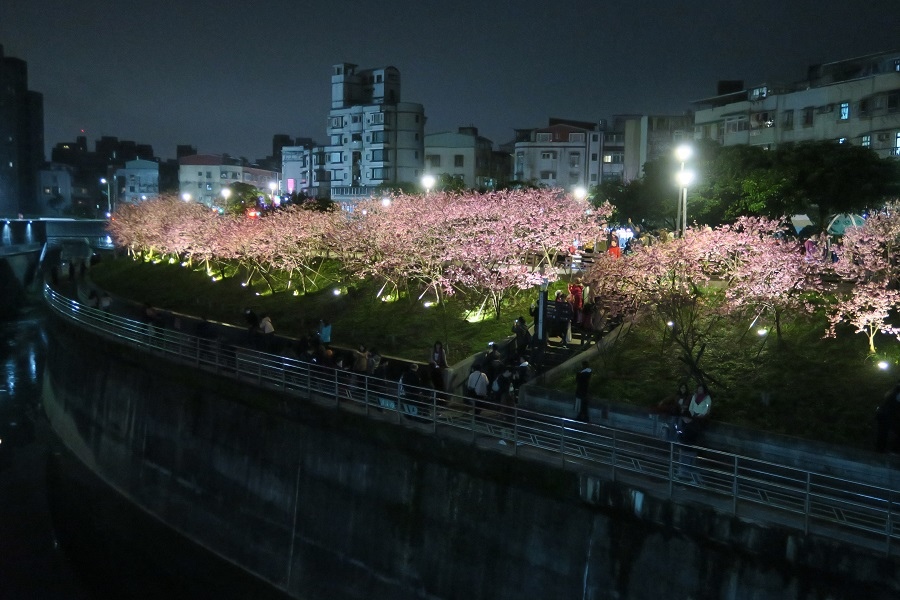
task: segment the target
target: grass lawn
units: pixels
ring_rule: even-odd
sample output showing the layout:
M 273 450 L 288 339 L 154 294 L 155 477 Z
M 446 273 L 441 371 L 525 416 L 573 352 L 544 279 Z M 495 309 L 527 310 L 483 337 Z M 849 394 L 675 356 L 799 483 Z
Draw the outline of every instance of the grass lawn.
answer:
M 748 323 L 731 322 L 717 329 L 710 338 L 700 365 L 716 380 L 710 382 L 713 399 L 713 419 L 736 425 L 871 450 L 874 442 L 874 411 L 897 380 L 900 346 L 896 339 L 882 336 L 877 340 L 878 358 L 868 356 L 865 336 L 845 331 L 835 339 L 822 339 L 826 324 L 824 315 L 802 317 L 784 325 L 781 344 L 773 331 L 761 337 L 755 328 L 746 333 Z M 688 377 L 678 350 L 662 330 L 647 326 L 632 328 L 593 361 L 594 375 L 592 382 L 596 397 L 648 408 L 654 407 L 661 399 L 673 394 L 682 380 L 692 389 L 697 384 Z M 572 377 L 567 376 L 560 386 L 573 387 Z M 878 368 L 879 359 L 891 364 L 888 370 Z
M 700 365 L 712 376 L 713 419 L 737 425 L 866 449 L 872 448 L 874 436 L 874 410 L 897 379 L 900 345 L 895 338 L 878 337 L 878 358 L 868 357 L 865 337 L 845 329 L 837 339 L 823 339 L 826 318 L 822 314 L 786 321 L 780 344 L 773 331 L 762 337 L 744 321 L 724 322 L 712 330 Z M 428 297 L 382 302 L 376 298 L 379 288 L 365 281 L 331 282 L 315 292 L 294 296 L 292 292 L 272 293 L 257 279 L 251 288 L 240 285 L 246 277 L 229 277 L 215 282 L 203 272 L 168 263 L 150 264 L 110 256 L 92 268 L 92 281 L 114 294 L 159 307 L 243 326 L 243 308 L 249 306 L 259 314 L 269 313 L 279 334 L 298 336 L 313 331 L 321 317 L 333 323 L 333 342 L 339 345 L 376 347 L 384 354 L 425 362 L 436 339 L 444 343 L 451 364 L 485 348 L 487 342 L 508 337 L 515 316 L 526 315 L 537 294 L 528 290 L 509 297 L 498 320 L 492 315 L 473 323 L 464 318 L 467 309 L 481 305 L 481 299 L 453 296 L 440 306 L 424 307 Z M 674 391 L 681 380 L 687 381 L 684 366 L 663 327 L 647 325 L 632 328 L 592 362 L 595 372 L 592 382 L 594 397 L 649 408 Z M 573 390 L 573 376 L 565 374 L 554 385 Z M 876 367 L 877 360 L 887 360 L 892 368 L 885 371 Z
M 91 277 L 96 284 L 113 294 L 164 309 L 203 316 L 211 320 L 244 326 L 243 308 L 250 307 L 258 314 L 269 313 L 278 333 L 296 337 L 315 331 L 320 318 L 332 322 L 332 342 L 350 348 L 364 343 L 369 348 L 376 347 L 381 353 L 426 362 L 435 341 L 442 340 L 451 364 L 485 348 L 488 341 L 510 337 L 514 319 L 521 314 L 530 322 L 528 310 L 537 293 L 524 291 L 511 295 L 503 307 L 499 321 L 489 309 L 486 318 L 472 322 L 465 318 L 467 309 L 481 305 L 481 299 L 452 296 L 442 305 L 424 306 L 432 296 L 383 302 L 376 298 L 380 287 L 364 281 L 347 281 L 324 286 L 317 291 L 295 296 L 292 291 L 272 293 L 258 277 L 250 288 L 240 285 L 247 277 L 234 276 L 215 281 L 204 272 L 165 262 L 156 264 L 136 262 L 129 258 L 107 257 L 92 268 Z M 336 287 L 342 291 L 340 295 L 333 294 Z

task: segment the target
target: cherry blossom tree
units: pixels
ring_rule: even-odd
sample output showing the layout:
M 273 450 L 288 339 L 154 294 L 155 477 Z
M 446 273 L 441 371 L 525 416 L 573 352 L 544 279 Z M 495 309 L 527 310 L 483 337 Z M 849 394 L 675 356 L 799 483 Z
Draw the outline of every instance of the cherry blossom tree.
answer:
M 755 314 L 754 320 L 765 313 L 770 313 L 774 321 L 778 341 L 782 341 L 782 318 L 788 312 L 813 312 L 819 304 L 816 300 L 826 291 L 827 286 L 822 276 L 827 265 L 817 257 L 806 257 L 799 251 L 796 240 L 788 236 L 788 228 L 782 221 L 756 217 L 740 217 L 735 223 L 704 232 L 693 240 L 698 246 L 710 275 L 721 282 L 725 297 L 720 309 L 727 314 L 740 314 L 748 312 Z
M 869 354 L 876 354 L 875 337 L 878 333 L 895 336 L 900 341 L 900 328 L 889 323 L 890 313 L 900 305 L 900 291 L 887 288 L 879 282 L 866 282 L 856 285 L 851 293 L 846 295 L 838 302 L 829 318 L 829 326 L 826 337 L 835 337 L 837 333 L 837 328 L 839 324 L 847 322 L 854 328 L 854 333 L 862 333 L 867 336 Z
M 498 318 L 504 297 L 518 289 L 526 289 L 540 282 L 539 270 L 551 279 L 557 278 L 556 261 L 577 240 L 596 239 L 600 232 L 598 222 L 609 217 L 613 209 L 607 204 L 595 208 L 556 189 L 457 194 L 442 192 L 425 196 L 397 193 L 385 201 L 373 199 L 359 203 L 351 213 L 286 209 L 256 220 L 234 215 L 214 216 L 203 208 L 167 198 L 124 209 L 111 228 L 118 243 L 144 255 L 172 254 L 184 259 L 203 259 L 208 267 L 215 261 L 235 262 L 247 268 L 248 280 L 258 273 L 274 288 L 272 277 L 277 272 L 287 273 L 289 281 L 298 273 L 301 289 L 316 285 L 323 256 L 336 255 L 348 275 L 380 281 L 383 289 L 405 292 L 411 299 L 432 289 L 438 299 L 460 291 L 477 294 L 489 302 Z
M 867 336 L 869 354 L 876 353 L 875 338 L 878 333 L 893 335 L 900 339 L 900 329 L 890 323 L 891 313 L 900 307 L 899 276 L 897 250 L 900 240 L 900 203 L 891 202 L 882 210 L 869 216 L 863 226 L 848 229 L 843 237 L 838 260 L 834 265 L 835 272 L 853 285 L 849 291 L 839 295 L 829 320 L 829 326 L 826 336 L 836 336 L 838 324 L 848 322 L 856 333 L 863 333 Z

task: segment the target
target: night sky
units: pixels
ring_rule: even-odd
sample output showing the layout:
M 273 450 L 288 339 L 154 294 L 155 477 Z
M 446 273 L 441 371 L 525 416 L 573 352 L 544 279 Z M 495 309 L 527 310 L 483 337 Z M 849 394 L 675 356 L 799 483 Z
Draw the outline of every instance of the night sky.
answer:
M 384 2 L 275 0 L 259 2 L 46 0 L 0 0 L 0 41 L 6 54 L 28 61 L 30 88 L 44 94 L 46 150 L 58 142 L 73 140 L 83 130 L 90 144 L 104 134 L 151 144 L 159 157 L 174 158 L 176 144 L 192 144 L 202 153 L 227 153 L 254 159 L 270 154 L 273 133 L 310 137 L 324 144 L 332 65 L 346 61 L 366 68 L 393 65 L 401 71 L 403 101 L 423 103 L 427 117 L 426 134 L 472 125 L 497 144 L 511 140 L 514 128 L 544 126 L 549 116 L 594 121 L 624 113 L 680 114 L 691 107 L 690 101 L 714 95 L 717 79 L 742 79 L 748 85 L 802 80 L 809 65 L 900 48 L 900 2 L 896 0 L 718 0 L 714 1 L 506 0 L 397 0 Z

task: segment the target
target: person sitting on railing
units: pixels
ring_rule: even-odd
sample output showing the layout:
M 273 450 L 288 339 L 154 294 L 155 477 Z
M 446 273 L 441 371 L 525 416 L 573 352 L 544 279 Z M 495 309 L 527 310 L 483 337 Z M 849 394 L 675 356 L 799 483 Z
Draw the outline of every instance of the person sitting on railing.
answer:
M 268 314 L 264 314 L 259 323 L 257 328 L 261 334 L 266 335 L 273 335 L 275 331 L 271 318 Z
M 702 428 L 710 414 L 711 406 L 711 397 L 705 385 L 702 383 L 697 387 L 695 392 L 691 398 L 688 408 L 687 415 L 682 417 L 680 442 L 692 445 L 696 443 L 700 435 Z
M 415 415 L 419 414 L 422 401 L 421 392 L 422 382 L 418 372 L 419 365 L 415 363 L 411 363 L 399 379 L 397 394 L 401 404 L 401 410 L 408 415 Z
M 663 415 L 666 420 L 664 436 L 667 441 L 676 441 L 677 437 L 677 432 L 680 427 L 682 416 L 687 415 L 691 397 L 687 384 L 683 381 L 679 386 L 676 393 L 661 400 L 651 412 L 655 414 Z

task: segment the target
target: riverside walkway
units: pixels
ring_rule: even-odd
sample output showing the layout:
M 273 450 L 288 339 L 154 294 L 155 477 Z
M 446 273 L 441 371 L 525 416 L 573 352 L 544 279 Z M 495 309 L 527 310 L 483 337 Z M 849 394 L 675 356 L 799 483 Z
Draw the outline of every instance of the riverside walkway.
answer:
M 581 422 L 515 407 L 505 407 L 488 404 L 477 414 L 458 395 L 442 395 L 427 388 L 406 389 L 401 397 L 396 382 L 360 375 L 175 330 L 151 326 L 138 320 L 93 308 L 47 284 L 42 291 L 48 305 L 56 315 L 99 336 L 141 349 L 154 355 L 282 393 L 285 401 L 279 409 L 289 418 L 306 403 L 314 403 L 411 428 L 423 434 L 444 437 L 523 460 L 539 462 L 580 474 L 587 497 L 604 481 L 618 482 L 653 496 L 706 507 L 750 522 L 777 525 L 859 546 L 892 557 L 900 556 L 900 493 L 888 477 L 836 477 L 825 472 L 784 466 L 777 461 L 759 459 L 707 448 L 686 446 L 633 431 Z

